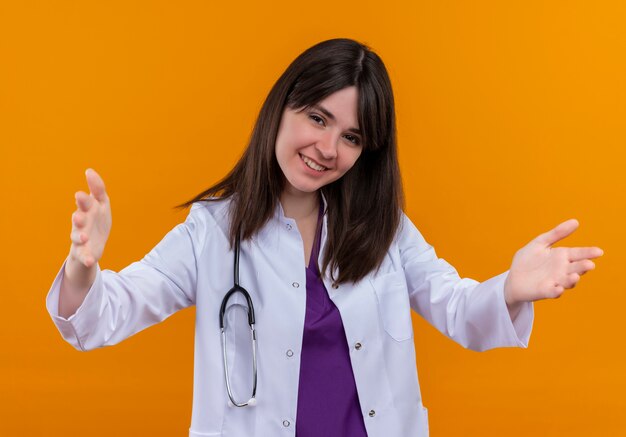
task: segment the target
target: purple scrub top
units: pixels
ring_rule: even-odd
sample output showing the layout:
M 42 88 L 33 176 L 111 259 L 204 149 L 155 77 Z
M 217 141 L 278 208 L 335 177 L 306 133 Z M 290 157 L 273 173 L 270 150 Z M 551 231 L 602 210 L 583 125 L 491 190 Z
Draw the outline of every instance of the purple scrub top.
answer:
M 296 424 L 296 437 L 346 437 L 367 437 L 352 368 L 347 341 L 339 311 L 329 297 L 318 270 L 317 261 L 320 248 L 323 206 L 321 201 L 317 230 L 308 267 L 306 269 L 306 311 L 301 356 Z

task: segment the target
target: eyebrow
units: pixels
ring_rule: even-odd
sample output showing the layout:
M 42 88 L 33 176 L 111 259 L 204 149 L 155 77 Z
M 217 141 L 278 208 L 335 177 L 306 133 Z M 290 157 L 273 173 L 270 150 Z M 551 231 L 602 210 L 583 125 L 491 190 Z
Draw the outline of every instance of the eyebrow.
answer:
M 317 109 L 333 121 L 337 121 L 335 117 L 332 113 L 322 106 L 318 104 L 313 104 L 315 105 L 311 105 L 311 108 Z M 349 128 L 348 131 L 349 131 L 356 134 L 361 135 L 361 131 L 357 128 L 352 127 L 354 128 Z

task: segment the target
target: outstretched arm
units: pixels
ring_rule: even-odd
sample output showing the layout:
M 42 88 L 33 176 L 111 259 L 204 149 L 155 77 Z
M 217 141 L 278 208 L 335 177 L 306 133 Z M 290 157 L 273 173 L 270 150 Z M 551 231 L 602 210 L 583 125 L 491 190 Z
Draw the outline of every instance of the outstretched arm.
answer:
M 531 333 L 534 312 L 532 303 L 521 303 L 515 318 L 511 318 L 504 296 L 504 284 L 509 272 L 507 271 L 482 282 L 467 277 L 461 278 L 455 268 L 445 260 L 437 255 L 433 247 L 427 243 L 422 235 L 405 214 L 397 242 L 400 250 L 400 261 L 404 271 L 411 307 L 441 332 L 461 345 L 472 350 L 481 351 L 499 347 L 526 347 Z

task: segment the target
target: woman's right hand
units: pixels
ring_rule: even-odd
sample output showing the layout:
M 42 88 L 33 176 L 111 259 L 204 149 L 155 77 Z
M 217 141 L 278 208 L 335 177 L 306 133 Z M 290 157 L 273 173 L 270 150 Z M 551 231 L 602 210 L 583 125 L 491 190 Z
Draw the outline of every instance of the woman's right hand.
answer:
M 110 203 L 102 178 L 92 169 L 87 169 L 85 173 L 90 194 L 80 191 L 75 193 L 77 209 L 72 215 L 72 229 L 70 237 L 72 242 L 70 250 L 70 259 L 87 268 L 91 268 L 101 259 L 107 239 L 110 233 L 112 222 Z

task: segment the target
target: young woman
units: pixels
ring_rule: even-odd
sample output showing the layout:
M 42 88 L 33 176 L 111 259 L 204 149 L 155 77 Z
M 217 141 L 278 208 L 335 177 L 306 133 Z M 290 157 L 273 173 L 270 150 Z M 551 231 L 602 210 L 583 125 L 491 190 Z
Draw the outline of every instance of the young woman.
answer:
M 402 193 L 396 149 L 394 104 L 391 85 L 382 60 L 366 46 L 346 38 L 320 42 L 300 55 L 276 82 L 262 107 L 249 144 L 240 161 L 224 179 L 185 204 L 192 207 L 185 222 L 175 227 L 148 255 L 118 273 L 98 267 L 111 227 L 110 203 L 102 179 L 91 168 L 85 173 L 91 193 L 76 192 L 77 210 L 72 216 L 71 250 L 47 297 L 47 308 L 64 338 L 80 351 L 112 345 L 190 305 L 197 306 L 194 399 L 190 436 L 389 436 L 428 436 L 427 410 L 423 407 L 416 370 L 410 309 L 415 310 L 446 335 L 473 351 L 508 346 L 526 347 L 531 330 L 534 300 L 557 297 L 595 266 L 591 260 L 603 254 L 599 248 L 550 248 L 579 226 L 571 219 L 535 239 L 515 254 L 510 270 L 482 283 L 459 276 L 453 267 L 440 258 L 402 211 Z M 239 291 L 224 299 L 235 278 L 248 292 L 254 309 L 256 345 L 251 339 L 247 298 Z M 226 334 L 222 337 L 219 318 L 224 313 Z M 239 260 L 233 260 L 240 240 Z

